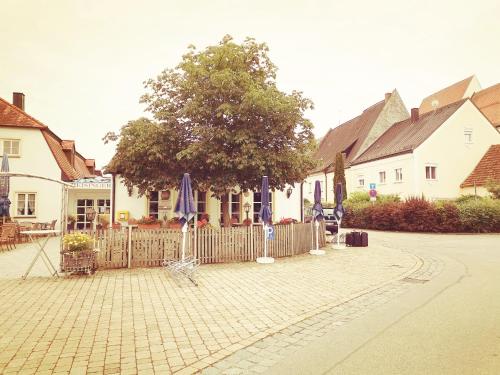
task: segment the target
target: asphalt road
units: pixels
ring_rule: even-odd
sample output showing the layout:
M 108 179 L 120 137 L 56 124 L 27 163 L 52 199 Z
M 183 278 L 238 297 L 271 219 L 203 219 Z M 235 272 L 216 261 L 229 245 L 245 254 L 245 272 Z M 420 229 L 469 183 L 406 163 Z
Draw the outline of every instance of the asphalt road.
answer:
M 380 239 L 390 246 L 418 254 L 425 258 L 426 254 L 440 258 L 444 263 L 443 272 L 427 282 L 412 285 L 410 290 L 385 305 L 366 314 L 314 341 L 303 349 L 285 358 L 272 368 L 270 373 L 277 374 L 492 374 L 500 375 L 500 235 L 437 235 L 370 232 L 370 236 Z

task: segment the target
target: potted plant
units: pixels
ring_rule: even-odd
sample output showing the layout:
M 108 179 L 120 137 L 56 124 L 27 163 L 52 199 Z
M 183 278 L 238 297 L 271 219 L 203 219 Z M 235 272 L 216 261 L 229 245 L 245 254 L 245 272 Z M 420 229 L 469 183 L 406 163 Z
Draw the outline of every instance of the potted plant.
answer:
M 168 219 L 168 223 L 167 227 L 170 229 L 181 229 L 182 225 L 181 226 L 180 220 L 178 217 L 174 217 L 169 220 Z
M 252 224 L 252 220 L 248 218 L 243 220 L 243 225 L 248 226 L 250 226 Z
M 108 229 L 109 225 L 109 215 L 104 214 L 99 216 L 98 221 L 97 229 L 101 230 L 104 229 Z
M 96 256 L 97 249 L 94 249 L 94 241 L 92 237 L 83 233 L 73 233 L 69 234 L 66 234 L 63 239 L 63 272 L 75 272 L 94 273 L 97 267 Z
M 161 225 L 161 222 L 152 216 L 147 217 L 143 217 L 139 220 L 137 222 L 139 229 L 160 229 Z

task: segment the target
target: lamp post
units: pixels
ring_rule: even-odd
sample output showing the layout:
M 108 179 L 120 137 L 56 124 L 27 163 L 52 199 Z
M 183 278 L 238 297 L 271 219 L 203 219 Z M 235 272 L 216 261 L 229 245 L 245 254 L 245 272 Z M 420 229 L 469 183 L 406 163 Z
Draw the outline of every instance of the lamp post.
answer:
M 249 218 L 249 212 L 251 207 L 250 202 L 249 204 L 248 202 L 244 204 L 244 210 L 246 214 L 246 220 L 250 219 Z
M 91 223 L 91 229 L 95 229 L 93 227 L 93 222 L 95 218 L 96 214 L 96 212 L 94 208 L 92 207 L 87 207 L 85 212 L 87 221 Z
M 293 191 L 292 188 L 293 187 L 289 187 L 286 192 L 287 199 L 288 197 L 289 199 Z

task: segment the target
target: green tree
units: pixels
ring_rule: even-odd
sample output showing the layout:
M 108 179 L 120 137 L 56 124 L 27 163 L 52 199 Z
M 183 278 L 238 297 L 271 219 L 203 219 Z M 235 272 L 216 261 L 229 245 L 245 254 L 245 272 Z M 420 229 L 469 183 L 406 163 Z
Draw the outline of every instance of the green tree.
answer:
M 334 185 L 334 192 L 336 192 L 336 187 L 338 183 L 342 183 L 343 195 L 343 201 L 347 199 L 346 181 L 345 176 L 344 160 L 344 156 L 340 152 L 336 154 L 335 164 L 334 177 L 333 181 Z
M 225 36 L 218 45 L 208 47 L 201 52 L 191 45 L 177 67 L 163 71 L 158 77 L 145 82 L 146 93 L 141 99 L 153 116 L 154 120 L 140 119 L 130 122 L 122 128 L 119 135 L 108 134 L 104 140 L 118 140 L 117 151 L 106 170 L 120 174 L 129 190 L 136 185 L 141 195 L 152 189 L 176 188 L 183 172 L 190 172 L 195 189 L 210 190 L 223 201 L 225 223 L 229 222 L 227 197 L 233 187 L 238 186 L 243 190 L 256 190 L 260 188 L 262 176 L 268 175 L 271 189 L 283 190 L 286 184 L 300 183 L 314 166 L 312 155 L 315 145 L 311 122 L 304 117 L 304 112 L 312 107 L 312 102 L 297 91 L 287 94 L 278 89 L 276 83 L 276 68 L 268 57 L 268 46 L 248 38 L 241 44 L 236 44 L 230 36 Z
M 494 199 L 500 199 L 500 180 L 489 179 L 486 183 L 485 186 L 487 190 L 491 195 Z

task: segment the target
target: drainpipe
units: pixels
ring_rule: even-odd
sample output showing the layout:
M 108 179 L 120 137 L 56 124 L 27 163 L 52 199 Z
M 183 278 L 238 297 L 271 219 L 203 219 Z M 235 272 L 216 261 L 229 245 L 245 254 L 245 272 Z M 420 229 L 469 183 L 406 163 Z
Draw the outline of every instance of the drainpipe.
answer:
M 327 177 L 327 172 L 325 168 L 325 170 L 325 197 L 325 202 L 328 202 L 328 197 L 327 199 L 328 192 Z

